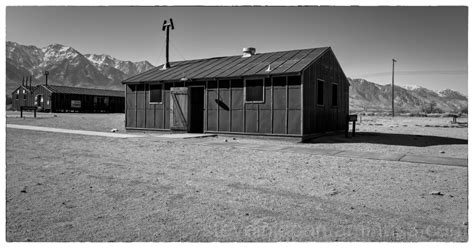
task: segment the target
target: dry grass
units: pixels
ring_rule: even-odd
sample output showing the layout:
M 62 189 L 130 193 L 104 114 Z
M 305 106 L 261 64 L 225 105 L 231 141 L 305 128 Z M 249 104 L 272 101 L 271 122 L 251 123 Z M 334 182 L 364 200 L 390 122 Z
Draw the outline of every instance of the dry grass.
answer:
M 29 112 L 25 113 L 25 118 L 20 118 L 20 113 L 13 111 L 7 111 L 7 123 L 40 126 L 59 128 L 83 130 L 107 132 L 114 128 L 119 129 L 119 131 L 124 132 L 124 121 L 125 115 L 118 113 L 103 114 L 83 113 L 42 113 L 38 112 L 37 118 L 33 118 L 33 113 Z
M 118 139 L 7 129 L 7 152 L 6 233 L 7 241 L 360 241 L 467 241 L 467 168 L 320 156 L 199 145 L 196 140 L 168 141 L 152 137 L 142 138 Z M 57 127 L 69 122 L 84 126 L 79 115 L 47 120 Z M 327 143 L 322 146 L 331 145 L 346 148 L 356 147 L 356 143 Z M 239 139 L 234 142 L 267 142 L 276 144 L 284 141 Z M 98 123 L 107 124 L 109 115 L 96 115 Z M 20 124 L 47 123 L 40 120 L 18 120 Z M 440 191 L 443 195 L 430 195 L 431 191 Z M 392 145 L 379 146 L 381 152 Z M 95 128 L 89 130 L 100 130 L 96 124 L 90 124 Z M 315 147 L 320 144 L 301 144 Z M 225 139 L 219 136 L 212 141 Z

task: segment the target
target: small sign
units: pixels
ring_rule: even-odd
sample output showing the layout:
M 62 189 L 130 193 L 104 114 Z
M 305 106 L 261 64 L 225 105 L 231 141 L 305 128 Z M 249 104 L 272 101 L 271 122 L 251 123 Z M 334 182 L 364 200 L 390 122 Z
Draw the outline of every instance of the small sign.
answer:
M 71 100 L 71 108 L 81 108 L 81 101 L 79 100 Z
M 349 115 L 348 118 L 349 116 L 348 120 L 349 122 L 352 121 L 357 121 L 357 115 Z

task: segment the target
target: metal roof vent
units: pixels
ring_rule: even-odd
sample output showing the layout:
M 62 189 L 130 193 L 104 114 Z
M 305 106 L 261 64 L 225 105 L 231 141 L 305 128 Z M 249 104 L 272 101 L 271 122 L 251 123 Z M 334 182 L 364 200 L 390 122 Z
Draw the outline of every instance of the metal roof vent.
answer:
M 255 55 L 256 51 L 256 49 L 252 47 L 245 47 L 247 48 L 243 48 L 243 56 L 241 57 L 250 57 L 254 55 Z

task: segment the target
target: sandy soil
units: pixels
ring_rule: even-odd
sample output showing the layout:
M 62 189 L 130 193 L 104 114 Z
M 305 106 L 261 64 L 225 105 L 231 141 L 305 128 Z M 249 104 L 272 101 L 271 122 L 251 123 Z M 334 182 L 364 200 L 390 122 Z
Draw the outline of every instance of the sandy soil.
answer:
M 347 138 L 343 132 L 335 133 L 328 133 L 327 135 L 313 139 L 305 143 L 298 143 L 302 147 L 307 147 L 368 152 L 397 153 L 419 155 L 426 155 L 443 157 L 468 158 L 468 135 L 467 118 L 458 119 L 459 124 L 451 124 L 452 118 L 394 117 L 381 117 L 363 116 L 362 124 L 359 120 L 356 126 L 356 136 Z M 240 143 L 275 144 L 275 145 L 290 144 L 294 145 L 297 144 L 296 140 L 291 140 L 268 138 L 263 138 L 243 136 L 233 140 L 231 136 L 227 137 L 221 136 L 217 140 Z M 352 132 L 352 124 L 349 131 Z
M 457 167 L 285 153 L 200 145 L 194 140 L 171 141 L 154 137 L 119 139 L 7 129 L 7 150 L 6 233 L 7 241 L 467 241 L 467 168 Z M 348 143 L 336 142 L 299 144 L 303 146 L 331 146 L 350 149 L 377 149 L 382 153 L 387 149 L 403 149 L 440 155 L 437 149 L 442 148 L 450 155 L 464 155 L 460 152 L 455 154 L 455 149 L 467 149 L 467 144 L 448 143 L 413 146 L 408 144 L 356 143 L 357 136 Z M 423 132 L 412 131 L 416 135 L 467 140 L 467 128 L 432 128 Z M 239 138 L 228 142 L 263 142 L 275 144 L 289 141 Z M 385 126 L 364 126 L 365 118 L 359 128 L 381 128 Z M 13 120 L 32 125 L 29 119 Z M 228 139 L 219 136 L 209 141 Z M 439 191 L 442 195 L 432 195 L 432 191 Z M 390 134 L 390 126 L 382 131 Z M 325 137 L 336 140 L 340 137 Z M 44 124 L 42 120 L 32 120 Z

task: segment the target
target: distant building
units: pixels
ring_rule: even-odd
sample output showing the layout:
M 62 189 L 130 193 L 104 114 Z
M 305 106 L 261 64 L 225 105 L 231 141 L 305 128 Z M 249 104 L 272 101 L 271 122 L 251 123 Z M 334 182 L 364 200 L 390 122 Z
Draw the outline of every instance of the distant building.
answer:
M 19 111 L 21 106 L 33 106 L 33 99 L 31 93 L 34 89 L 34 87 L 25 85 L 20 85 L 19 87 L 15 89 L 12 93 L 12 110 Z
M 327 131 L 344 130 L 349 109 L 349 83 L 331 48 L 325 47 L 309 49 L 266 53 L 257 54 L 253 48 L 244 49 L 244 56 L 232 56 L 172 62 L 170 68 L 157 67 L 124 80 L 126 87 L 126 110 L 125 125 L 127 129 L 156 130 L 179 130 L 188 132 L 261 135 L 299 137 L 305 140 Z
M 80 112 L 97 113 L 101 112 L 108 113 L 124 113 L 125 95 L 124 91 L 97 89 L 64 86 L 52 85 L 36 85 L 38 86 L 27 88 L 29 87 L 21 86 L 12 93 L 13 102 L 12 107 L 13 110 L 19 110 L 21 106 L 37 106 L 39 110 L 51 112 Z

